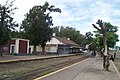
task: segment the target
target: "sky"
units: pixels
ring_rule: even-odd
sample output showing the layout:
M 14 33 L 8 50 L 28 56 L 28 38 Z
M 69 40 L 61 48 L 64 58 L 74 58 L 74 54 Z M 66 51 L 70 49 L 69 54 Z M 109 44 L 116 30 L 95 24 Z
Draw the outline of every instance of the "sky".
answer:
M 56 13 L 56 12 L 51 14 L 53 19 L 53 22 L 54 26 L 67 26 L 72 27 L 77 29 L 75 30 L 79 30 L 81 34 L 85 34 L 87 32 L 92 31 L 90 32 L 95 31 L 95 30 L 92 25 L 93 24 L 95 24 L 99 18 L 100 19 L 104 21 L 102 22 L 110 22 L 112 25 L 117 26 L 119 27 L 119 31 L 117 33 L 119 36 L 120 32 L 120 0 L 17 0 L 13 3 L 15 4 L 14 6 L 18 8 L 18 9 L 14 11 L 15 15 L 13 16 L 15 21 L 16 21 L 20 24 L 25 17 L 24 15 L 34 6 L 37 5 L 42 5 L 47 1 L 50 5 L 54 5 L 56 7 L 61 9 L 63 11 L 60 13 Z M 0 0 L 0 4 L 4 5 L 6 0 Z M 120 42 L 118 42 L 117 45 L 120 46 Z M 9 0 L 9 2 L 11 1 L 13 0 Z M 120 37 L 119 38 L 120 40 Z

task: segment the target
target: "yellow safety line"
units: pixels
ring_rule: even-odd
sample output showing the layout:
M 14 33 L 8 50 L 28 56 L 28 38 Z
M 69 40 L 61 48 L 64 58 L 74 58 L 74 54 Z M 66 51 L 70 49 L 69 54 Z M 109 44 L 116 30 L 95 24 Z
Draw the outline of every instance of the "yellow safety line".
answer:
M 114 67 L 116 72 L 117 72 L 117 74 L 120 80 L 120 74 L 117 68 L 112 60 L 110 60 Z
M 69 56 L 67 55 L 60 55 L 58 56 L 50 56 L 42 57 L 30 58 L 19 60 L 21 59 L 9 60 L 1 60 L 0 62 L 12 62 L 25 60 L 29 60 L 42 59 L 49 58 L 60 57 Z

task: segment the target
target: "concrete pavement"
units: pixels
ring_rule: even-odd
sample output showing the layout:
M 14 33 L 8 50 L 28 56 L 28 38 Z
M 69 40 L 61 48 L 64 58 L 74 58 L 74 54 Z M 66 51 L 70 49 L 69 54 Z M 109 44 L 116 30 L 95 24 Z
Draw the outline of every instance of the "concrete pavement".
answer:
M 97 56 L 96 58 L 89 58 L 83 61 L 72 65 L 68 67 L 66 67 L 62 69 L 49 74 L 35 79 L 36 80 L 120 80 L 120 77 L 117 75 L 119 75 L 116 71 L 116 69 L 113 62 L 111 60 L 110 63 L 110 68 L 109 66 L 110 71 L 104 71 L 102 68 L 102 59 Z

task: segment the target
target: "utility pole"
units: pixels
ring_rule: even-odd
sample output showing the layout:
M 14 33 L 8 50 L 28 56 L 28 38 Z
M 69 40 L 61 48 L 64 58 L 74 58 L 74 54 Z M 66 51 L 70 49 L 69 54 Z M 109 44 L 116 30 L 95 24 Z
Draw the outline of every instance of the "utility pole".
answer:
M 108 67 L 109 69 L 109 56 L 107 43 L 106 30 L 106 28 L 103 22 L 101 21 L 103 20 L 99 20 L 95 23 L 99 25 L 99 27 L 95 26 L 97 25 L 92 24 L 94 28 L 98 30 L 103 36 L 103 40 L 104 48 L 103 61 L 103 69 L 107 71 L 109 71 Z

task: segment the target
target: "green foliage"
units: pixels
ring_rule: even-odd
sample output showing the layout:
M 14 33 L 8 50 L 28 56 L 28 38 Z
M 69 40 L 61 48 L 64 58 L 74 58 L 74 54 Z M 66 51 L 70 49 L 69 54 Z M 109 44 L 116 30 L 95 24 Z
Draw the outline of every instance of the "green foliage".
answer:
M 13 8 L 13 2 L 15 1 L 11 1 L 9 4 L 8 2 L 8 0 L 5 5 L 1 5 L 0 3 L 0 47 L 7 43 L 8 41 L 11 37 L 11 32 L 16 29 L 14 27 L 18 26 L 18 24 L 15 24 L 17 23 L 12 20 L 15 18 L 12 17 L 13 13 L 14 15 L 13 10 L 18 9 L 16 8 L 17 7 Z M 0 52 L 3 52 L 1 50 L 0 48 Z M 1 54 L 2 56 L 2 53 Z
M 98 34 L 95 35 L 94 43 L 100 50 L 104 47 L 103 44 L 103 39 L 102 35 Z
M 92 38 L 93 34 L 90 32 L 86 32 L 85 37 L 84 45 L 85 43 L 85 45 L 89 44 L 93 42 L 93 36 Z
M 57 34 L 55 35 L 61 37 L 63 35 L 60 35 L 61 30 L 60 32 L 61 29 L 59 28 L 61 28 L 62 27 L 58 26 L 52 28 L 53 32 L 53 33 Z
M 42 6 L 35 6 L 31 9 L 30 9 L 29 13 L 27 13 L 25 17 L 27 17 L 22 21 L 21 30 L 23 30 L 24 35 L 25 33 L 24 37 L 30 40 L 31 44 L 35 46 L 40 45 L 44 48 L 44 45 L 45 47 L 47 41 L 51 39 L 52 35 L 52 29 L 49 27 L 53 25 L 53 21 L 52 23 L 53 20 L 51 15 L 50 17 L 50 13 L 53 12 L 60 12 L 62 11 L 58 8 L 54 8 L 56 7 L 53 5 L 49 6 L 48 2 L 44 2 L 46 3 Z
M 35 45 L 39 45 L 41 41 L 42 35 L 41 37 L 41 32 L 42 34 L 45 29 L 45 27 L 47 27 L 45 23 L 44 11 L 43 13 L 40 6 L 35 6 L 31 9 L 30 9 L 29 13 L 26 14 L 26 17 L 22 22 L 21 30 L 22 28 L 25 33 L 24 37 L 28 39 L 30 39 L 31 44 Z
M 118 31 L 118 27 L 116 26 L 114 26 L 109 23 L 105 22 L 105 24 L 104 24 L 106 28 L 106 35 L 107 39 L 108 47 L 113 48 L 116 44 L 116 42 L 120 41 L 118 39 L 118 35 L 115 33 Z M 96 43 L 99 47 L 101 50 L 103 47 L 103 38 L 100 32 L 98 31 L 94 31 L 95 34 L 96 32 L 95 37 L 96 37 L 95 40 Z
M 53 32 L 56 33 L 56 37 L 57 36 L 69 38 L 73 41 L 81 46 L 83 46 L 84 36 L 85 35 L 80 34 L 80 31 L 76 30 L 76 29 L 68 26 L 66 27 L 63 26 L 59 27 L 61 26 L 57 26 L 53 28 Z
M 8 42 L 8 41 L 11 37 L 10 32 L 11 34 L 11 30 L 15 30 L 14 26 L 15 27 L 19 25 L 15 24 L 17 23 L 13 21 L 12 13 L 13 14 L 14 14 L 13 11 L 14 10 L 18 8 L 14 7 L 16 8 L 12 8 L 13 4 L 14 1 L 11 1 L 8 5 L 8 0 L 4 6 L 3 7 L 0 3 L 0 45 L 3 45 Z
M 11 37 L 14 38 L 23 38 L 23 35 L 22 37 L 23 33 L 24 32 L 18 31 L 12 31 L 11 33 Z

